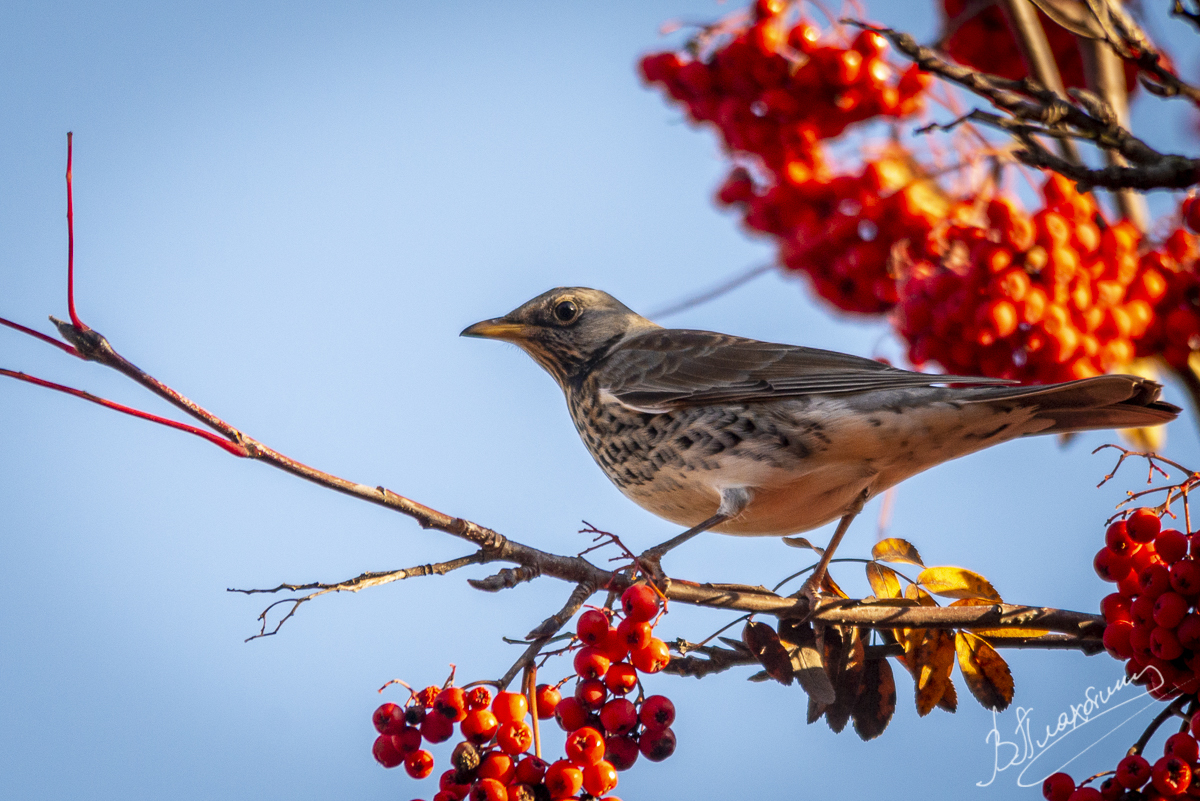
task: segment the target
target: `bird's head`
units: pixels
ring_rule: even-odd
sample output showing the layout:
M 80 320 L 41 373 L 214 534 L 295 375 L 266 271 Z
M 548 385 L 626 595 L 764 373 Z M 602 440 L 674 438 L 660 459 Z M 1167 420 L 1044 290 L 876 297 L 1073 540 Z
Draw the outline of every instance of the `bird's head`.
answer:
M 607 293 L 590 288 L 568 287 L 554 289 L 537 296 L 506 315 L 477 323 L 462 330 L 461 336 L 498 339 L 514 343 L 527 352 L 562 385 L 606 355 L 612 348 L 628 337 L 660 327 L 635 313 Z

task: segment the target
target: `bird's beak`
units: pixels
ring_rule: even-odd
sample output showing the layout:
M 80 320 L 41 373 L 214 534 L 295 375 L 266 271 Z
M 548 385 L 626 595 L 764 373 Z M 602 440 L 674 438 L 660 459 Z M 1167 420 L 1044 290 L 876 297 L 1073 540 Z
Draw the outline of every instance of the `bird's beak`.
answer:
M 459 336 L 496 339 L 510 341 L 518 341 L 528 338 L 528 326 L 510 321 L 502 317 L 478 322 L 468 327 L 461 332 Z

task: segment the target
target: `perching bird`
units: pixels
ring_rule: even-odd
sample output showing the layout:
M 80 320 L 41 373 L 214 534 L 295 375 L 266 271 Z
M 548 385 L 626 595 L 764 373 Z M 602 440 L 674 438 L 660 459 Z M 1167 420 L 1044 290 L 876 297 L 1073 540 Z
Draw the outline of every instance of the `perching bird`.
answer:
M 585 288 L 557 288 L 538 296 L 504 316 L 470 325 L 461 335 L 510 341 L 530 354 L 559 384 L 578 432 L 595 460 L 622 492 L 645 509 L 691 530 L 676 541 L 708 529 L 736 535 L 787 535 L 812 529 L 842 517 L 846 527 L 865 501 L 901 481 L 935 465 L 1011 439 L 1031 435 L 1160 425 L 1176 418 L 1179 407 L 1159 401 L 1160 384 L 1131 375 L 1106 375 L 1055 385 L 1019 386 L 1000 379 L 914 373 L 855 356 L 704 331 L 665 329 L 635 313 L 603 291 Z

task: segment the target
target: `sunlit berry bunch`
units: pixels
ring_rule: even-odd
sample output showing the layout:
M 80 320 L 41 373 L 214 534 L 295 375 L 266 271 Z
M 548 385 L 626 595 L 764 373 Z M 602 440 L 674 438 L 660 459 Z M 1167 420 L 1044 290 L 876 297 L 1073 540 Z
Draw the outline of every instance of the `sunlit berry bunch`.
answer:
M 872 31 L 860 31 L 847 43 L 837 31 L 824 32 L 805 20 L 791 20 L 782 1 L 760 0 L 746 22 L 710 28 L 687 52 L 649 54 L 640 64 L 646 81 L 661 85 L 673 99 L 683 105 L 694 122 L 714 124 L 726 149 L 748 165 L 734 167 L 717 194 L 723 204 L 741 206 L 747 227 L 778 239 L 782 265 L 809 274 L 819 295 L 843 310 L 867 313 L 884 312 L 895 303 L 895 285 L 886 272 L 887 254 L 896 238 L 923 239 L 931 223 L 947 213 L 947 203 L 900 158 L 880 161 L 857 174 L 833 175 L 822 143 L 843 133 L 849 126 L 876 118 L 900 118 L 921 109 L 931 77 L 912 65 L 900 73 L 887 62 L 888 41 Z
M 874 314 L 886 312 L 897 302 L 897 286 L 888 268 L 892 244 L 905 239 L 921 249 L 938 222 L 964 212 L 968 204 L 947 198 L 934 181 L 922 177 L 906 153 L 896 152 L 868 163 L 858 174 L 831 176 L 820 174 L 798 180 L 790 178 L 757 193 L 751 186 L 749 172 L 737 167 L 718 192 L 719 202 L 743 205 L 747 227 L 776 237 L 780 244 L 780 262 L 789 269 L 807 274 L 818 294 L 841 310 Z M 921 257 L 933 257 L 921 250 Z
M 1159 295 L 1155 302 L 1155 320 L 1146 336 L 1137 343 L 1139 356 L 1161 353 L 1170 365 L 1179 370 L 1186 369 L 1190 353 L 1200 351 L 1200 250 L 1196 236 L 1184 228 L 1200 234 L 1200 197 L 1194 195 L 1183 199 L 1180 212 L 1184 226 L 1171 234 L 1161 248 L 1145 255 L 1144 281 L 1158 291 Z
M 1198 762 L 1200 747 L 1196 739 L 1200 732 L 1200 712 L 1191 718 L 1187 731 L 1172 734 L 1165 741 L 1162 757 L 1153 763 L 1140 753 L 1130 754 L 1121 759 L 1115 770 L 1100 774 L 1085 781 L 1101 780 L 1096 787 L 1086 784 L 1078 785 L 1068 773 L 1057 773 L 1050 776 L 1043 782 L 1043 796 L 1048 801 L 1160 801 L 1164 799 L 1192 797 L 1200 796 L 1200 772 Z
M 564 698 L 560 689 L 571 677 L 556 685 L 540 684 L 532 694 L 533 710 L 526 694 L 500 691 L 494 698 L 487 687 L 432 686 L 415 693 L 403 707 L 387 702 L 374 711 L 373 722 L 379 734 L 373 745 L 374 758 L 387 769 L 403 764 L 408 775 L 421 780 L 433 774 L 435 757 L 421 746 L 449 741 L 457 724 L 462 740 L 452 751 L 451 768 L 442 773 L 434 801 L 537 801 L 574 798 L 582 792 L 599 799 L 617 787 L 617 772 L 630 768 L 640 756 L 658 762 L 673 754 L 677 740 L 671 728 L 675 715 L 673 703 L 663 695 L 644 696 L 638 675 L 660 672 L 670 660 L 666 644 L 652 634 L 660 613 L 658 592 L 646 584 L 636 584 L 622 593 L 620 614 L 591 609 L 580 615 L 572 647 L 575 685 L 573 695 Z M 543 721 L 554 717 L 567 734 L 562 758 L 550 764 L 534 754 L 535 736 L 530 713 Z
M 943 50 L 958 62 L 991 74 L 1014 80 L 1027 76 L 1029 72 L 1003 9 L 997 4 L 975 4 L 975 10 L 969 18 L 960 18 L 965 9 L 970 14 L 971 0 L 942 0 L 946 21 L 952 25 L 952 32 L 943 44 Z M 1037 14 L 1065 87 L 1087 88 L 1082 58 L 1075 36 L 1063 27 L 1055 23 L 1039 10 Z M 1137 66 L 1127 61 L 1124 66 L 1126 87 L 1131 93 L 1137 86 Z
M 1117 592 L 1104 597 L 1100 608 L 1106 624 L 1102 641 L 1112 656 L 1126 661 L 1126 672 L 1133 683 L 1145 685 L 1152 696 L 1162 699 L 1180 694 L 1193 695 L 1200 689 L 1200 567 L 1200 537 L 1172 528 L 1162 528 L 1159 516 L 1153 510 L 1143 508 L 1110 525 L 1105 534 L 1106 545 L 1096 555 L 1093 566 L 1100 578 L 1117 584 Z
M 918 366 L 934 360 L 951 373 L 985 375 L 1043 383 L 1089 377 L 1129 364 L 1135 354 L 1135 341 L 1144 336 L 1154 320 L 1156 298 L 1161 299 L 1161 282 L 1146 273 L 1153 261 L 1138 257 L 1141 233 L 1126 219 L 1109 225 L 1099 213 L 1092 196 L 1078 193 L 1070 180 L 1052 173 L 1042 188 L 1044 207 L 1029 215 L 1008 197 L 995 197 L 987 203 L 985 225 L 956 224 L 936 234 L 937 240 L 926 248 L 939 254 L 937 261 L 914 257 L 902 282 L 895 326 L 909 343 L 909 359 Z

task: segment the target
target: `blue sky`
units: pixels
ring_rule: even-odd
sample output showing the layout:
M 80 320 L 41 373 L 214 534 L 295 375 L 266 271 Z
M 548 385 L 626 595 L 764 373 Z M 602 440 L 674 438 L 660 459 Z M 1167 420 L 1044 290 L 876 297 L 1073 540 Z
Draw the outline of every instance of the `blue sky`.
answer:
M 267 444 L 316 467 L 404 494 L 536 546 L 569 554 L 584 549 L 583 518 L 644 548 L 678 532 L 619 496 L 579 443 L 554 384 L 516 348 L 456 337 L 466 324 L 499 314 L 554 285 L 595 285 L 646 312 L 770 258 L 770 247 L 747 237 L 709 201 L 725 165 L 710 133 L 691 129 L 633 71 L 666 19 L 711 20 L 732 6 L 676 0 L 669 3 L 7 4 L 0 19 L 0 315 L 49 330 L 45 314 L 65 315 L 64 133 L 75 131 L 78 310 L 128 358 Z M 498 676 L 517 655 L 500 637 L 519 636 L 561 605 L 569 588 L 547 579 L 493 596 L 466 587 L 481 568 L 310 603 L 276 637 L 244 644 L 264 603 L 224 589 L 341 578 L 464 555 L 466 547 L 404 519 L 231 456 L 198 440 L 15 382 L 0 382 L 0 778 L 15 798 L 430 798 L 435 790 L 370 760 L 375 689 L 395 676 L 417 685 L 440 682 L 452 661 L 463 680 Z M 748 683 L 740 670 L 699 682 L 660 677 L 651 686 L 677 700 L 680 748 L 672 760 L 622 774 L 621 798 L 831 793 L 853 779 L 856 794 L 919 786 L 927 798 L 1013 797 L 1013 770 L 980 789 L 992 773 L 991 718 L 960 689 L 960 713 L 918 719 L 904 680 L 893 727 L 872 744 L 804 722 L 805 700 L 798 689 Z M 1089 568 L 1113 503 L 1142 477 L 1134 468 L 1118 486 L 1094 489 L 1112 461 L 1089 451 L 1112 437 L 1090 433 L 1063 450 L 1051 438 L 1014 443 L 920 475 L 899 488 L 890 534 L 913 540 L 930 562 L 974 567 L 1013 601 L 1090 610 L 1106 590 Z M 899 353 L 884 324 L 837 319 L 809 298 L 803 284 L 771 274 L 671 323 L 870 355 Z M 1018 702 L 1044 723 L 1122 673 L 1109 657 L 1013 652 Z M 775 541 L 706 536 L 668 558 L 668 572 L 696 580 L 768 583 L 804 565 L 804 555 Z M 124 379 L 11 333 L 0 332 L 0 363 L 157 412 L 165 407 Z M 874 15 L 928 38 L 935 25 L 924 4 L 870 3 Z M 1145 104 L 1154 141 L 1188 147 L 1180 105 Z M 732 616 L 675 608 L 663 633 L 700 640 Z M 1088 753 L 1087 774 L 1110 767 L 1133 738 L 1129 725 Z M 1194 424 L 1172 425 L 1168 454 L 1200 465 Z M 872 504 L 846 541 L 846 556 L 869 549 L 879 508 Z M 842 572 L 847 588 L 867 591 L 857 573 Z M 1180 23 L 1158 26 L 1187 46 Z

